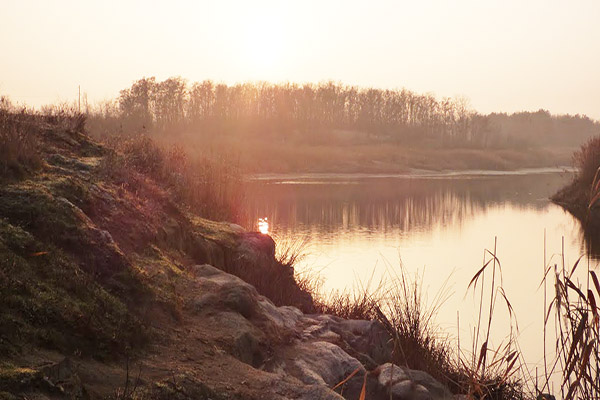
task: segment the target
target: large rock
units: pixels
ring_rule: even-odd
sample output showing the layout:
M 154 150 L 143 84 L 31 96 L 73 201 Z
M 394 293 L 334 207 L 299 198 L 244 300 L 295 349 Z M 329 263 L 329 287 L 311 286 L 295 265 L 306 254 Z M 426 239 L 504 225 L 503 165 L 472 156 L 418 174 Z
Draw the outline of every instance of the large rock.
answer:
M 268 235 L 263 234 L 256 232 L 245 232 L 241 234 L 241 242 L 240 246 L 243 251 L 244 249 L 246 253 L 255 253 L 255 256 L 261 257 L 260 256 L 264 255 L 271 258 L 275 256 L 275 243 L 273 239 Z
M 366 371 L 360 362 L 346 353 L 339 347 L 332 343 L 321 341 L 315 342 L 299 342 L 285 349 L 283 348 L 267 368 L 275 372 L 284 372 L 297 378 L 307 384 L 319 384 L 332 387 L 343 380 L 358 368 L 361 378 Z
M 223 348 L 240 361 L 269 372 L 296 379 L 314 394 L 319 393 L 318 397 L 302 397 L 307 398 L 340 398 L 329 389 L 355 372 L 354 377 L 344 384 L 343 397 L 350 399 L 358 399 L 366 374 L 369 399 L 389 399 L 412 400 L 430 399 L 435 400 L 449 399 L 453 397 L 446 387 L 426 373 L 396 366 L 385 362 L 391 358 L 390 338 L 384 328 L 376 321 L 347 320 L 329 315 L 305 315 L 294 307 L 278 307 L 257 292 L 255 288 L 239 278 L 208 265 L 196 265 L 189 270 L 196 279 L 197 296 L 187 304 L 193 312 L 206 314 L 208 323 L 221 331 L 214 331 Z
M 383 364 L 376 370 L 377 382 L 382 392 L 392 396 L 392 399 L 405 400 L 411 399 L 418 400 L 424 399 L 439 400 L 452 399 L 453 395 L 444 385 L 425 372 L 396 366 L 390 363 Z
M 388 361 L 391 357 L 392 348 L 390 337 L 384 327 L 377 321 L 355 320 L 347 320 L 337 317 L 329 315 L 317 315 L 306 315 L 303 321 L 305 326 L 302 332 L 303 338 L 307 340 L 324 340 L 336 343 L 341 346 L 344 350 L 359 360 L 370 369 L 374 369 L 377 366 Z

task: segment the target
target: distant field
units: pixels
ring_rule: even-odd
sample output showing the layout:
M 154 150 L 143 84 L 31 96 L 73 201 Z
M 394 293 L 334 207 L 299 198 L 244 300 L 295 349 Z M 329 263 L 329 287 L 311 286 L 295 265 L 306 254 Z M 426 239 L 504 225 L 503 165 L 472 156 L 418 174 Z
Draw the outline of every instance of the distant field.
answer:
M 158 141 L 167 147 L 175 144 L 183 146 L 192 157 L 208 156 L 213 157 L 225 157 L 237 164 L 246 173 L 344 172 L 349 173 L 361 172 L 372 173 L 406 172 L 412 169 L 435 170 L 464 170 L 469 169 L 502 170 L 537 167 L 558 167 L 570 165 L 574 147 L 543 147 L 516 149 L 488 149 L 413 147 L 396 143 L 366 143 L 354 136 L 352 141 L 336 141 L 332 143 L 307 144 L 292 140 L 285 142 L 253 138 L 247 141 L 234 136 L 205 139 L 193 135 L 157 136 Z

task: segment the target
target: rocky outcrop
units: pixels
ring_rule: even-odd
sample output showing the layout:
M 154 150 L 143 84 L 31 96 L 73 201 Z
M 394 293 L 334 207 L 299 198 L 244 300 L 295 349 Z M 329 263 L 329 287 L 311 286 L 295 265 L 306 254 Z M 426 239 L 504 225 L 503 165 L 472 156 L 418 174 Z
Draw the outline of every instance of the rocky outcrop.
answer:
M 196 295 L 187 306 L 196 314 L 205 317 L 214 332 L 220 337 L 223 347 L 234 357 L 258 370 L 295 378 L 302 386 L 308 386 L 307 393 L 314 391 L 316 385 L 323 391 L 329 390 L 349 376 L 354 375 L 341 389 L 344 399 L 358 399 L 366 374 L 369 399 L 396 399 L 448 399 L 452 397 L 448 389 L 426 373 L 398 367 L 382 361 L 391 358 L 390 337 L 376 321 L 345 320 L 329 315 L 305 315 L 294 307 L 276 307 L 250 285 L 238 278 L 208 265 L 198 265 L 189 269 L 195 280 Z

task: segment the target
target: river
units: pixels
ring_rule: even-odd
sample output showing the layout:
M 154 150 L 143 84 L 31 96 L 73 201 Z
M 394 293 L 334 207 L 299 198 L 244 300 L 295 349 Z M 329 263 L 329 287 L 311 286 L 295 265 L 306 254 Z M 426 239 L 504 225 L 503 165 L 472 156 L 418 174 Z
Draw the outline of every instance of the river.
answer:
M 511 317 L 499 298 L 494 312 L 492 342 L 498 348 L 518 323 L 518 339 L 525 362 L 532 374 L 542 366 L 544 349 L 543 340 L 544 291 L 542 281 L 544 265 L 562 265 L 562 248 L 566 266 L 570 267 L 585 250 L 580 223 L 560 207 L 547 199 L 573 178 L 571 172 L 546 169 L 508 172 L 471 171 L 460 173 L 429 173 L 424 171 L 407 175 L 272 175 L 256 176 L 249 182 L 247 194 L 248 213 L 251 219 L 268 218 L 271 233 L 281 247 L 304 241 L 305 257 L 298 262 L 295 270 L 300 274 L 319 274 L 322 280 L 321 292 L 362 290 L 370 281 L 372 290 L 384 279 L 397 278 L 402 267 L 410 278 L 420 276 L 425 303 L 432 305 L 442 290 L 445 294 L 434 321 L 442 334 L 462 343 L 461 351 L 469 352 L 478 318 L 479 294 L 467 289 L 470 280 L 483 264 L 485 250 L 496 251 L 502 270 L 502 286 L 514 309 L 516 320 L 509 323 Z M 591 269 L 596 267 L 596 262 L 588 257 Z

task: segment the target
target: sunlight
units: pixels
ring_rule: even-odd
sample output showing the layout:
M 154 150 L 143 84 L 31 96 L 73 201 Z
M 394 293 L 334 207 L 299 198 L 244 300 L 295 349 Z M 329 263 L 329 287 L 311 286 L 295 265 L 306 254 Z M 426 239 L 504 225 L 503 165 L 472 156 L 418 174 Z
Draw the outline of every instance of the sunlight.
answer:
M 258 223 L 258 229 L 261 234 L 269 234 L 269 225 L 268 220 L 265 216 L 265 218 L 259 218 Z
M 281 55 L 284 48 L 284 28 L 281 22 L 274 15 L 263 15 L 252 18 L 252 23 L 248 25 L 244 33 L 244 45 L 247 56 L 247 60 L 260 72 L 271 69 L 279 63 L 281 59 Z

